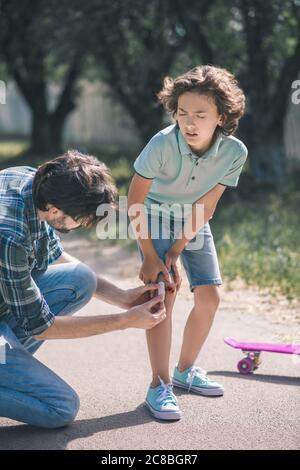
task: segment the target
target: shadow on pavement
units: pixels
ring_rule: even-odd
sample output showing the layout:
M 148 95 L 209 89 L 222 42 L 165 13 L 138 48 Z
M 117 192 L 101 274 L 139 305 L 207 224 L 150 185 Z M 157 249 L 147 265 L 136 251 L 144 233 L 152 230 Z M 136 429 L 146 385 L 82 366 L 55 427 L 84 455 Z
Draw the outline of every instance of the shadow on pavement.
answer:
M 277 384 L 282 385 L 292 385 L 290 386 L 300 385 L 300 378 L 296 377 L 292 377 L 275 375 L 265 375 L 256 373 L 247 375 L 243 375 L 237 372 L 219 371 L 209 371 L 209 375 L 223 376 L 226 377 L 236 378 L 240 380 L 246 380 L 264 382 Z
M 65 449 L 70 442 L 77 439 L 90 437 L 96 434 L 100 434 L 97 439 L 99 446 L 94 445 L 92 449 L 106 449 L 102 447 L 103 441 L 100 433 L 107 431 L 142 425 L 153 421 L 148 411 L 142 403 L 135 410 L 108 416 L 97 418 L 78 420 L 68 427 L 53 430 L 37 428 L 22 424 L 14 426 L 4 426 L 0 428 L 0 450 L 61 450 Z M 169 424 L 167 421 L 162 424 Z

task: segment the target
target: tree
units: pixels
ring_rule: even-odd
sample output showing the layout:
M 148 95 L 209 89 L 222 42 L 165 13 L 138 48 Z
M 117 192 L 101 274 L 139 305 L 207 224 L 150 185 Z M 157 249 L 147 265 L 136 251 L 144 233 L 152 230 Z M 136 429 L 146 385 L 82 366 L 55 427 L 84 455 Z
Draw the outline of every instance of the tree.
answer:
M 238 77 L 247 97 L 247 114 L 241 121 L 239 133 L 249 147 L 251 169 L 257 183 L 275 185 L 280 184 L 286 177 L 286 160 L 284 146 L 284 125 L 292 82 L 296 79 L 300 69 L 300 4 L 298 0 L 234 0 L 230 1 L 215 0 L 212 8 L 208 11 L 208 1 L 189 0 L 189 8 L 183 8 L 181 0 L 170 1 L 177 24 L 185 30 L 188 41 L 200 63 L 210 63 L 228 68 Z
M 95 76 L 108 84 L 114 99 L 121 103 L 133 119 L 143 141 L 147 141 L 164 123 L 164 111 L 158 104 L 155 96 L 162 86 L 163 77 L 175 71 L 180 73 L 200 63 L 209 63 L 227 68 L 237 76 L 247 96 L 247 114 L 241 121 L 238 136 L 244 139 L 249 149 L 249 159 L 252 172 L 257 182 L 263 184 L 278 184 L 284 180 L 286 173 L 286 161 L 284 147 L 284 124 L 292 84 L 300 70 L 300 0 L 201 0 L 190 0 L 188 6 L 180 0 L 91 0 L 83 4 L 81 0 L 0 0 L 0 57 L 4 58 L 9 73 L 13 77 L 32 111 L 32 126 L 31 149 L 36 154 L 57 152 L 61 145 L 63 125 L 68 115 L 75 107 L 78 94 L 78 79 L 86 63 Z M 49 104 L 47 94 L 49 82 L 55 80 L 61 84 L 61 91 L 54 109 Z M 86 62 L 94 56 L 94 63 Z M 181 67 L 182 57 L 186 66 Z
M 270 0 L 262 2 L 255 0 L 239 0 L 237 3 L 243 23 L 247 57 L 247 67 L 248 73 L 243 79 L 249 98 L 249 106 L 251 107 L 249 145 L 251 153 L 251 162 L 252 170 L 258 182 L 271 184 L 282 183 L 286 176 L 286 157 L 284 147 L 284 124 L 288 106 L 292 83 L 296 79 L 300 69 L 300 3 L 295 0 Z
M 163 108 L 157 104 L 156 95 L 161 87 L 164 76 L 168 74 L 179 53 L 184 49 L 185 39 L 170 20 L 167 2 L 163 0 L 154 0 L 147 2 L 136 0 L 95 0 L 91 0 L 83 13 L 85 20 L 89 25 L 90 49 L 99 65 L 99 77 L 109 85 L 113 97 L 122 104 L 133 119 L 142 140 L 146 141 L 161 128 L 164 116 Z
M 29 151 L 29 155 L 46 155 L 56 154 L 61 151 L 63 126 L 67 117 L 75 107 L 76 97 L 78 93 L 77 81 L 82 65 L 82 50 L 80 42 L 76 36 L 68 35 L 68 26 L 72 19 L 73 12 L 66 0 L 24 0 L 20 3 L 16 0 L 2 0 L 0 4 L 0 54 L 6 65 L 8 73 L 15 81 L 20 91 L 30 108 L 32 116 L 31 145 Z M 60 92 L 53 110 L 49 102 L 49 80 L 59 82 L 61 86 Z M 64 23 L 60 22 L 63 17 Z M 72 21 L 73 27 L 76 22 Z

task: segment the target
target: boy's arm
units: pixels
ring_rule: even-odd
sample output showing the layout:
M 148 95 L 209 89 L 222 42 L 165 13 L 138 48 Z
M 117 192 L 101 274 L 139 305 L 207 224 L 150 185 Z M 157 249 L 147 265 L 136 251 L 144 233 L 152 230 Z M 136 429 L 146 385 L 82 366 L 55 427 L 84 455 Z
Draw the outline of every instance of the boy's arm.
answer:
M 128 194 L 128 214 L 132 223 L 132 227 L 135 233 L 136 238 L 143 253 L 144 259 L 140 274 L 140 278 L 144 283 L 156 282 L 158 274 L 162 272 L 167 282 L 174 289 L 174 284 L 169 273 L 164 264 L 160 259 L 157 254 L 152 243 L 148 228 L 148 218 L 145 210 L 144 201 L 150 189 L 153 180 L 151 179 L 145 178 L 135 173 L 131 183 Z M 140 231 L 137 231 L 135 221 L 136 217 L 138 217 Z
M 194 203 L 192 208 L 192 212 L 190 216 L 185 223 L 183 230 L 180 237 L 176 240 L 168 252 L 178 255 L 182 252 L 185 247 L 195 235 L 209 220 L 212 216 L 220 199 L 226 188 L 227 187 L 220 184 L 217 184 L 216 186 Z M 204 218 L 197 222 L 196 212 L 198 204 L 203 205 L 204 211 Z M 188 236 L 186 234 L 185 227 L 191 227 L 193 233 Z
M 128 193 L 128 214 L 132 223 L 138 215 L 140 222 L 140 228 L 144 227 L 148 227 L 148 222 L 147 215 L 145 210 L 144 201 L 150 189 L 153 179 L 145 178 L 135 173 L 131 182 Z M 153 246 L 152 241 L 149 235 L 149 231 L 147 229 L 147 238 L 141 238 L 139 233 L 135 230 L 135 235 L 141 249 L 143 253 L 144 257 L 149 256 L 156 256 L 156 252 Z M 138 205 L 135 209 L 140 209 L 135 211 L 134 205 Z M 134 229 L 134 224 L 132 224 L 132 225 Z

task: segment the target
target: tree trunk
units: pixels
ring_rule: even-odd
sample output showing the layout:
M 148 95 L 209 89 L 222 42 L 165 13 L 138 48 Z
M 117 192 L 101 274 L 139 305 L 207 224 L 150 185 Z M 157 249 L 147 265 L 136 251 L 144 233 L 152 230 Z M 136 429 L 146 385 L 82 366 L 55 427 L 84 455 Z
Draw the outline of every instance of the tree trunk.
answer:
M 47 156 L 52 157 L 58 156 L 62 151 L 62 142 L 63 128 L 65 119 L 53 119 L 53 116 L 46 114 L 44 115 L 33 113 L 32 118 L 32 129 L 30 143 L 30 147 L 27 153 L 35 157 Z
M 286 165 L 284 143 L 278 136 L 273 136 L 270 140 L 251 149 L 250 164 L 251 169 L 257 183 L 274 186 L 278 185 L 284 182 L 286 178 Z
M 145 144 L 158 132 L 163 128 L 167 126 L 167 124 L 163 123 L 163 110 L 157 107 L 156 109 L 151 109 L 151 103 L 149 103 L 148 109 L 146 106 L 144 112 L 141 116 L 141 113 L 139 109 L 135 114 L 133 111 L 132 115 L 133 117 L 143 144 Z
M 40 159 L 41 156 L 52 157 L 59 155 L 62 151 L 63 129 L 67 116 L 75 109 L 76 103 L 75 103 L 78 92 L 76 85 L 79 72 L 78 58 L 76 55 L 73 60 L 66 75 L 65 82 L 58 100 L 58 104 L 51 114 L 48 107 L 46 79 L 43 78 L 35 82 L 30 80 L 26 81 L 16 72 L 14 77 L 21 92 L 27 102 L 32 114 L 32 122 L 30 142 L 30 147 L 26 154 L 31 154 L 34 159 Z
M 53 151 L 56 155 L 57 156 L 63 152 L 63 135 L 64 125 L 68 114 L 62 116 L 52 115 L 50 124 L 51 138 L 52 143 Z
M 250 169 L 256 183 L 260 186 L 264 185 L 268 187 L 279 188 L 286 179 L 287 175 L 287 169 L 286 156 L 284 142 L 284 136 L 283 123 L 276 127 L 265 127 L 262 122 L 257 122 L 249 118 L 248 123 L 243 122 L 241 129 L 241 138 L 244 139 L 246 145 L 248 145 Z
M 36 115 L 34 112 L 32 115 L 32 125 L 30 145 L 29 153 L 31 153 L 34 155 L 44 154 L 48 152 L 50 140 L 50 133 L 48 115 L 44 116 Z

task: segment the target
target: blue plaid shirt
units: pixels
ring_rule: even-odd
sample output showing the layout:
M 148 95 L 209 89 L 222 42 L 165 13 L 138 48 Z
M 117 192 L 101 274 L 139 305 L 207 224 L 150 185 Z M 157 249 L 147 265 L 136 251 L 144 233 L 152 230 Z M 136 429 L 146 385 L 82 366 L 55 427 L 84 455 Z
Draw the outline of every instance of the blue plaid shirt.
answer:
M 54 316 L 32 277 L 33 273 L 40 274 L 46 271 L 49 265 L 62 255 L 63 250 L 60 240 L 50 225 L 39 219 L 33 202 L 32 191 L 32 183 L 36 169 L 24 166 L 10 168 L 0 171 L 0 320 L 5 320 L 6 315 L 13 316 L 19 326 L 28 337 L 40 334 L 53 324 Z

